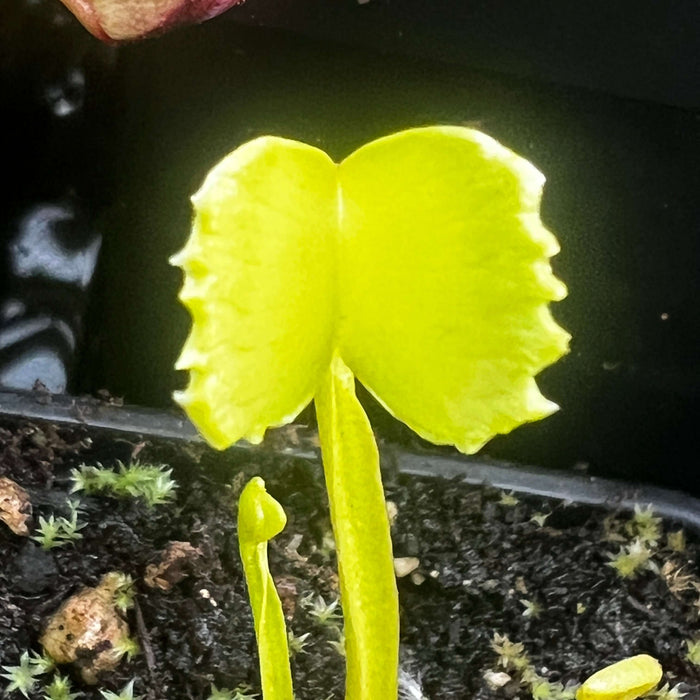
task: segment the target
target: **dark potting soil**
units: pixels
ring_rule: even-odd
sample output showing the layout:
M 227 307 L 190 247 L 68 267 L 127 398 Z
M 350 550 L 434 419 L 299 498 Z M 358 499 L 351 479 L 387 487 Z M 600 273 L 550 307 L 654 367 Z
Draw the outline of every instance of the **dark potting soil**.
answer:
M 337 597 L 337 581 L 325 492 L 319 463 L 285 455 L 285 447 L 314 439 L 298 428 L 274 431 L 267 445 L 244 452 L 215 453 L 197 443 L 144 440 L 75 428 L 10 422 L 0 428 L 0 472 L 28 490 L 36 517 L 62 513 L 71 488 L 70 469 L 82 463 L 112 467 L 117 459 L 170 465 L 179 487 L 172 502 L 150 508 L 141 500 L 82 495 L 83 538 L 71 545 L 46 551 L 0 523 L 0 665 L 15 666 L 24 650 L 40 651 L 38 641 L 46 621 L 65 599 L 112 570 L 130 574 L 136 582 L 136 606 L 127 613 L 127 621 L 143 652 L 101 677 L 99 688 L 117 690 L 134 677 L 136 693 L 150 700 L 207 699 L 211 686 L 259 688 L 255 639 L 238 555 L 235 509 L 238 494 L 249 477 L 260 474 L 288 514 L 288 526 L 270 546 L 270 563 L 294 635 L 310 634 L 292 661 L 296 695 L 301 700 L 342 699 L 344 660 L 333 643 L 338 641 L 337 627 L 323 624 L 311 613 L 310 601 L 320 594 L 328 604 Z M 700 699 L 700 668 L 687 660 L 687 641 L 697 639 L 700 628 L 700 542 L 696 533 L 687 532 L 685 550 L 674 553 L 665 538 L 680 526 L 667 521 L 648 567 L 624 580 L 608 563 L 628 540 L 631 514 L 538 498 L 506 495 L 494 489 L 438 479 L 421 479 L 386 473 L 386 496 L 397 508 L 392 530 L 396 557 L 417 557 L 419 568 L 399 580 L 402 634 L 402 666 L 431 700 L 489 700 L 532 697 L 516 676 L 496 688 L 485 679 L 503 670 L 491 645 L 496 633 L 522 645 L 536 672 L 554 682 L 579 682 L 605 664 L 633 654 L 648 653 L 660 659 L 669 685 L 678 684 L 691 700 Z M 190 565 L 187 576 L 168 591 L 153 590 L 144 583 L 144 572 L 171 541 L 188 542 L 202 553 Z M 84 698 L 102 698 L 97 688 L 83 685 L 75 671 L 67 669 Z

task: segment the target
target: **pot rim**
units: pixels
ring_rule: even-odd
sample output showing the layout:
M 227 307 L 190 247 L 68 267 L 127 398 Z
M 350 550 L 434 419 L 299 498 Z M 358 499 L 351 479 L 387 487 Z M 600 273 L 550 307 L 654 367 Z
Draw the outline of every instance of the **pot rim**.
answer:
M 412 451 L 392 445 L 391 453 L 400 473 L 414 476 L 458 479 L 472 485 L 487 485 L 507 491 L 623 510 L 633 510 L 636 505 L 650 505 L 657 514 L 700 532 L 700 499 L 685 493 L 652 485 L 555 470 L 494 460 L 481 456 Z M 171 439 L 189 442 L 205 442 L 184 413 L 129 405 L 119 405 L 93 398 L 51 394 L 45 391 L 23 392 L 0 390 L 0 419 L 32 420 L 147 436 L 159 439 Z M 317 461 L 320 455 L 319 449 L 311 449 L 303 444 L 271 449 L 285 456 Z M 255 446 L 242 440 L 230 449 L 243 454 L 262 449 L 271 452 L 270 447 Z

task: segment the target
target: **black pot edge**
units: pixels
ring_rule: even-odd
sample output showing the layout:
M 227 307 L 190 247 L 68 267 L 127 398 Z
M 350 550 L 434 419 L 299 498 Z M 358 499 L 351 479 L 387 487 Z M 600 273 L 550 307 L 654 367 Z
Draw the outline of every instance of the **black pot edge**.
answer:
M 656 513 L 700 532 L 700 500 L 684 493 L 654 486 L 555 471 L 527 465 L 517 465 L 460 455 L 420 454 L 400 448 L 391 448 L 400 473 L 423 477 L 458 478 L 469 484 L 486 484 L 504 490 L 626 510 L 632 510 L 635 505 L 651 505 Z M 76 397 L 38 392 L 25 393 L 0 391 L 0 417 L 42 421 L 150 436 L 154 438 L 201 442 L 202 438 L 184 414 L 133 406 L 122 406 L 88 397 Z M 281 452 L 286 456 L 317 460 L 319 452 L 303 448 L 287 447 Z M 257 448 L 242 441 L 232 448 L 246 452 Z

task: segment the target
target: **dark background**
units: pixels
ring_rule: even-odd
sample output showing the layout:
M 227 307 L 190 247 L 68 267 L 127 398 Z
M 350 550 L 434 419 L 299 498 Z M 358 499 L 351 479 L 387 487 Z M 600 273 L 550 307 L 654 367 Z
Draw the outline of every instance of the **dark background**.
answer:
M 189 233 L 190 197 L 214 163 L 245 140 L 268 133 L 307 141 L 341 159 L 364 142 L 403 128 L 436 123 L 475 125 L 532 161 L 547 176 L 542 215 L 563 246 L 554 269 L 569 287 L 569 297 L 554 307 L 555 318 L 573 334 L 571 354 L 540 375 L 544 393 L 562 405 L 559 414 L 493 441 L 483 452 L 492 457 L 565 469 L 587 463 L 592 473 L 641 479 L 700 493 L 696 435 L 699 423 L 700 259 L 700 102 L 699 11 L 696 2 L 559 3 L 372 1 L 363 6 L 347 0 L 250 1 L 213 21 L 114 50 L 98 45 L 70 20 L 59 27 L 35 12 L 30 39 L 45 47 L 27 58 L 25 46 L 5 50 L 16 59 L 10 72 L 4 64 L 4 94 L 13 96 L 13 138 L 26 146 L 13 186 L 28 201 L 39 181 L 42 195 L 63 189 L 78 195 L 103 237 L 103 250 L 73 392 L 106 389 L 142 405 L 171 406 L 170 393 L 185 381 L 171 369 L 188 329 L 188 317 L 175 301 L 181 274 L 167 265 L 167 257 L 181 247 Z M 77 61 L 86 69 L 85 106 L 71 126 L 46 116 L 21 86 L 29 77 L 41 87 L 46 65 L 56 68 Z M 410 440 L 408 432 L 368 401 L 373 425 L 390 440 Z M 69 38 L 48 50 L 42 30 Z M 18 15 L 27 10 L 14 0 Z

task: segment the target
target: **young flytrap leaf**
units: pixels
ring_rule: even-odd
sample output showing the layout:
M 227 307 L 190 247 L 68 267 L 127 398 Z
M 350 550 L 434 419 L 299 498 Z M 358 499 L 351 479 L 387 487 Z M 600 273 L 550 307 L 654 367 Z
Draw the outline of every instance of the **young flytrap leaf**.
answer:
M 547 259 L 558 251 L 557 241 L 541 224 L 538 212 L 543 176 L 530 164 L 481 132 L 459 127 L 432 127 L 405 131 L 367 144 L 337 166 L 321 151 L 305 144 L 267 136 L 243 145 L 214 167 L 194 199 L 195 215 L 192 237 L 173 261 L 187 273 L 180 297 L 193 316 L 193 327 L 177 366 L 190 371 L 190 385 L 176 397 L 208 440 L 221 449 L 243 438 L 259 443 L 266 429 L 290 422 L 315 394 L 335 353 L 388 410 L 428 440 L 474 453 L 493 436 L 552 413 L 557 406 L 540 395 L 533 376 L 566 352 L 569 336 L 553 320 L 546 304 L 564 297 L 566 287 L 553 275 Z
M 266 492 L 264 482 L 261 478 L 255 477 L 248 482 L 239 499 L 238 522 L 239 547 L 252 608 L 259 653 L 261 680 L 264 697 L 268 700 L 293 700 L 292 682 L 288 658 L 287 637 L 281 603 L 269 570 L 267 554 L 267 542 L 281 532 L 286 523 L 286 516 L 280 504 Z
M 569 335 L 554 322 L 547 303 L 563 298 L 567 290 L 551 271 L 548 259 L 558 251 L 557 242 L 539 220 L 539 201 L 544 178 L 533 166 L 481 132 L 459 127 L 440 126 L 404 131 L 365 145 L 337 166 L 322 150 L 276 137 L 262 137 L 241 146 L 215 166 L 196 195 L 193 232 L 184 249 L 171 260 L 187 274 L 180 297 L 192 315 L 193 327 L 176 367 L 190 370 L 189 387 L 175 396 L 208 441 L 220 450 L 243 438 L 258 444 L 267 428 L 287 424 L 314 397 L 338 556 L 342 600 L 346 619 L 347 699 L 388 700 L 397 695 L 398 606 L 377 450 L 368 421 L 354 393 L 355 375 L 390 412 L 428 440 L 473 453 L 495 435 L 550 414 L 558 407 L 540 394 L 534 376 L 566 352 Z
M 662 677 L 662 668 L 657 660 L 645 653 L 621 660 L 598 671 L 588 678 L 579 689 L 576 695 L 576 700 L 634 700 L 644 695 L 656 687 Z

